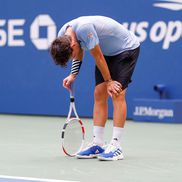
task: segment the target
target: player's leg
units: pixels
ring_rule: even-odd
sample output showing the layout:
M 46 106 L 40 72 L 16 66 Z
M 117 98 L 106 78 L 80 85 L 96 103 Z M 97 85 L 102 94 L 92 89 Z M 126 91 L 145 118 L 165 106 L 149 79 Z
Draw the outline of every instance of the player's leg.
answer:
M 94 96 L 94 106 L 93 115 L 94 125 L 96 126 L 100 126 L 104 127 L 108 116 L 108 96 L 106 83 L 102 83 L 100 84 L 95 87 Z
M 113 79 L 120 82 L 122 86 L 123 91 L 121 92 L 119 96 L 115 97 L 112 98 L 114 110 L 113 115 L 113 125 L 114 123 L 113 130 L 113 135 L 110 143 L 105 151 L 97 157 L 101 160 L 114 160 L 123 159 L 123 153 L 120 144 L 120 142 L 122 139 L 123 132 L 126 118 L 126 111 L 127 113 L 126 107 L 126 103 L 125 99 L 126 89 L 131 81 L 131 79 L 136 63 L 139 53 L 139 48 L 138 48 L 134 50 L 126 51 L 116 56 L 110 58 L 109 57 L 111 66 L 110 65 L 110 70 Z
M 120 144 L 123 135 L 124 127 L 126 119 L 126 111 L 127 113 L 125 97 L 126 89 L 120 93 L 116 98 L 116 96 L 112 97 L 114 111 L 113 114 L 113 135 L 110 143 L 104 152 L 98 156 L 99 160 L 117 160 L 125 158 L 123 156 L 123 154 L 122 149 Z
M 121 144 L 121 142 L 124 130 L 124 126 L 126 121 L 127 109 L 125 97 L 126 91 L 126 89 L 125 89 L 116 97 L 114 97 L 112 98 L 114 110 L 113 115 L 113 133 L 112 138 L 110 144 L 116 147 L 118 149 L 116 150 L 122 151 Z M 121 151 L 119 155 L 115 158 L 122 159 L 123 159 L 123 155 Z
M 114 127 L 119 127 L 124 128 L 125 123 L 126 119 L 127 110 L 125 97 L 126 93 L 126 89 L 124 90 L 116 97 L 114 97 L 112 98 L 114 110 L 113 115 L 113 121 L 114 123 L 113 122 Z
M 113 97 L 112 101 L 113 101 L 114 112 L 113 113 L 113 134 L 112 138 L 111 143 L 112 144 L 121 149 L 121 148 L 120 144 L 122 139 L 124 128 L 125 123 L 126 119 L 127 111 L 126 101 L 125 98 L 126 90 L 125 88 L 117 97 Z
M 94 143 L 95 143 L 101 146 L 104 144 L 104 138 L 103 140 L 104 133 L 104 129 L 105 125 L 108 115 L 108 96 L 106 83 L 103 82 L 95 87 L 94 96 L 94 103 L 93 118 L 94 122 L 93 131 Z
M 79 153 L 77 154 L 77 158 L 93 158 L 98 157 L 96 156 L 104 151 L 104 150 L 102 147 L 104 143 L 104 138 L 103 140 L 104 132 L 104 127 L 107 119 L 108 113 L 108 105 L 107 100 L 108 102 L 108 96 L 106 84 L 103 79 L 101 74 L 97 68 L 96 69 L 96 85 L 94 93 L 94 101 L 93 118 L 94 122 L 93 129 L 93 142 L 85 149 Z
M 108 96 L 107 92 L 106 85 L 105 83 L 101 83 L 95 87 L 94 96 L 94 104 L 93 117 L 94 121 L 93 130 L 93 142 L 85 149 L 79 153 L 77 154 L 77 158 L 93 158 L 97 157 L 98 154 L 103 152 L 105 150 L 102 148 L 104 144 L 104 142 L 103 135 L 104 137 L 104 127 L 107 119 L 108 111 L 108 103 L 107 105 Z

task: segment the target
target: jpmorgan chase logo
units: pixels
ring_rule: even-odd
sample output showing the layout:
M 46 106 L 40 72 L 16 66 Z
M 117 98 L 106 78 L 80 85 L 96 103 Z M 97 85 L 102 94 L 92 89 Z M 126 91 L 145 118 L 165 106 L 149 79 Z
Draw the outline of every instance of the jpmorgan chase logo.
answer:
M 136 106 L 135 109 L 134 114 L 133 112 L 134 116 L 143 116 L 158 117 L 160 119 L 164 119 L 166 117 L 170 117 L 170 118 L 174 116 L 174 111 L 171 109 L 158 109 L 150 107 L 142 106 Z
M 30 27 L 30 37 L 33 43 L 37 48 L 38 49 L 42 49 L 44 50 L 49 48 L 49 46 L 54 39 L 55 39 L 56 35 L 56 26 L 54 22 L 50 16 L 48 15 L 38 15 L 33 22 Z M 47 35 L 46 37 L 40 38 L 40 32 L 39 34 L 40 27 L 46 27 L 47 31 Z
M 47 14 L 43 14 L 36 17 L 35 17 L 29 27 L 28 35 L 25 35 L 25 27 L 26 19 L 10 19 L 8 20 L 4 19 L 0 19 L 0 47 L 8 46 L 9 47 L 22 47 L 26 46 L 27 42 L 22 38 L 25 37 L 30 37 L 30 40 L 33 44 L 38 50 L 47 50 L 49 47 L 51 43 L 55 38 L 57 33 L 57 30 L 56 25 L 52 18 Z M 41 28 L 42 28 L 46 29 L 46 33 L 47 34 L 42 37 L 40 34 Z

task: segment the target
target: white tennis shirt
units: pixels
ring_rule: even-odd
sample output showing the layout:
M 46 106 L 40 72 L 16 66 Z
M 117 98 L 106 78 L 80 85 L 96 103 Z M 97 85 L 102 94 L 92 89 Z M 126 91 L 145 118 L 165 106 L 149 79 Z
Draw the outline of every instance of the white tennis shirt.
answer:
M 138 47 L 139 47 L 140 44 L 136 37 L 132 32 L 128 30 L 122 25 L 116 21 L 110 18 L 102 16 L 83 16 L 76 19 L 70 21 L 63 25 L 58 34 L 58 36 L 62 36 L 65 34 L 67 27 L 71 26 L 76 34 L 78 40 L 80 44 L 82 49 L 86 50 L 90 50 L 93 48 L 98 44 L 99 44 L 104 55 L 109 56 L 113 56 L 123 52 L 127 50 L 132 50 Z

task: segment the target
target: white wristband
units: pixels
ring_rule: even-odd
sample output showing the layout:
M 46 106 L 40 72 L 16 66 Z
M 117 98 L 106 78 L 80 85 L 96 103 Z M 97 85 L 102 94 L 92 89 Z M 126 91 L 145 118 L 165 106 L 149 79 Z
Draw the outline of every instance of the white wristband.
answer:
M 77 75 L 79 72 L 82 62 L 83 61 L 76 60 L 74 60 L 72 61 L 71 74 Z

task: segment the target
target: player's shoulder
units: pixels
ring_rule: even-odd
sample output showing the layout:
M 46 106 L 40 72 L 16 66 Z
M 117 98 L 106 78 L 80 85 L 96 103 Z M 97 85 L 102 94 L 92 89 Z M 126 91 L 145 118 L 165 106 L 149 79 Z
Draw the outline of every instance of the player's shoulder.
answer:
M 62 26 L 59 31 L 58 34 L 58 36 L 61 36 L 65 34 L 67 27 L 75 25 L 74 24 L 75 19 L 74 19 L 72 20 L 71 20 L 62 25 Z
M 65 33 L 66 28 L 66 24 L 64 24 L 61 28 L 58 33 L 58 37 L 61 36 L 63 36 Z
M 90 16 L 80 16 L 82 17 L 77 17 L 79 18 L 75 19 L 75 23 L 77 24 L 77 29 L 82 29 L 83 27 L 83 29 L 91 26 L 92 24 L 91 19 L 90 21 Z
M 94 24 L 87 22 L 88 23 L 84 22 L 86 23 L 81 23 L 77 26 L 77 30 L 80 31 L 84 31 L 89 29 L 94 26 L 92 25 Z

